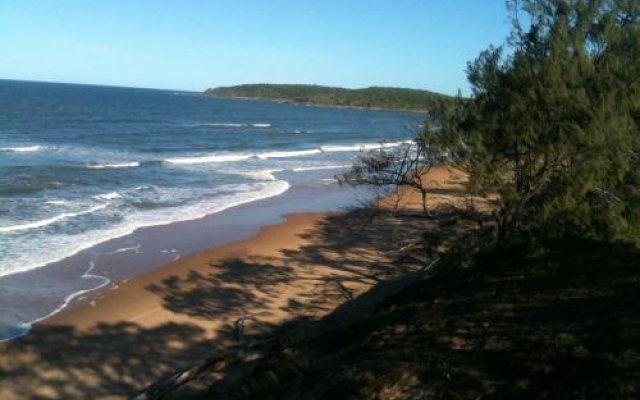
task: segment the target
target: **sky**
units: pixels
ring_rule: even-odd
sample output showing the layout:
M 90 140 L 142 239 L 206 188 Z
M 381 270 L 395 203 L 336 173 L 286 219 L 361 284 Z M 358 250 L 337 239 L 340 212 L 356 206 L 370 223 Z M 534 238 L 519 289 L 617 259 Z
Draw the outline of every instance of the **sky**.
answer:
M 450 94 L 470 92 L 465 74 L 466 65 L 488 46 L 502 44 L 510 29 L 504 0 L 229 0 L 65 0 L 47 1 L 25 0 L 1 0 L 0 5 L 0 79 L 14 79 L 202 91 L 207 88 L 247 83 L 301 83 L 357 88 L 372 86 L 392 86 L 431 90 Z

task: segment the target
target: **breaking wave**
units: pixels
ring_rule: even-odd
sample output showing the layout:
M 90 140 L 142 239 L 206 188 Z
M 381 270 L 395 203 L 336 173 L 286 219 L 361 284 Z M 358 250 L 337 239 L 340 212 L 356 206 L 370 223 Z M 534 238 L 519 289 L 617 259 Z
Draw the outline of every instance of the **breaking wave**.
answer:
M 0 227 L 0 233 L 8 233 L 33 229 L 44 227 L 53 224 L 62 220 L 78 216 L 95 212 L 106 208 L 109 204 L 102 204 L 83 211 L 81 211 L 74 213 L 65 213 L 49 218 L 24 224 L 12 225 Z

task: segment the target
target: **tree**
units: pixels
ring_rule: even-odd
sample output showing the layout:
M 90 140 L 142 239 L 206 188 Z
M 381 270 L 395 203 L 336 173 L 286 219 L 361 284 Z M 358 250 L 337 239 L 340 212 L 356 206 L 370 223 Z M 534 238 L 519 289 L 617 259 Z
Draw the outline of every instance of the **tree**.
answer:
M 346 183 L 352 185 L 364 185 L 376 187 L 392 187 L 397 188 L 408 187 L 418 190 L 421 195 L 422 208 L 425 215 L 429 215 L 427 204 L 427 185 L 425 177 L 431 167 L 424 162 L 424 143 L 419 138 L 414 145 L 405 144 L 393 149 L 382 149 L 368 152 L 358 157 L 348 172 L 337 177 L 339 184 Z
M 638 236 L 640 224 L 640 165 L 639 161 L 640 81 L 640 2 L 633 0 L 524 0 L 509 2 L 514 21 L 512 34 L 506 46 L 485 50 L 468 68 L 468 77 L 472 87 L 472 100 L 465 103 L 461 114 L 445 116 L 440 125 L 442 133 L 460 156 L 458 160 L 469 167 L 471 188 L 482 193 L 494 192 L 501 195 L 498 215 L 499 239 L 504 240 L 533 231 L 551 236 L 573 234 L 610 239 L 631 239 Z M 520 14 L 523 10 L 528 16 L 528 26 L 522 24 Z
M 340 184 L 363 185 L 379 188 L 392 188 L 398 190 L 405 188 L 410 188 L 420 192 L 423 215 L 430 217 L 427 203 L 428 197 L 429 183 L 426 177 L 434 166 L 449 164 L 454 160 L 461 162 L 462 158 L 460 152 L 459 139 L 453 135 L 443 133 L 451 131 L 450 125 L 461 119 L 463 108 L 466 101 L 459 92 L 457 97 L 448 98 L 434 101 L 430 109 L 426 113 L 423 128 L 415 133 L 413 143 L 393 148 L 383 147 L 376 151 L 370 151 L 357 158 L 349 172 L 336 177 Z

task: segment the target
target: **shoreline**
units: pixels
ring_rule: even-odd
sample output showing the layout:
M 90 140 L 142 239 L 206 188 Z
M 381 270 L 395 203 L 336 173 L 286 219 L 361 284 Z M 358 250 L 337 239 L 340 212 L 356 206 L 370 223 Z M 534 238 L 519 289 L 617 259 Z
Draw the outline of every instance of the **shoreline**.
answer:
M 0 344 L 0 368 L 9 379 L 0 380 L 0 399 L 39 398 L 79 398 L 114 399 L 126 396 L 173 372 L 189 366 L 220 349 L 234 343 L 234 322 L 248 316 L 255 319 L 247 325 L 248 334 L 264 333 L 285 322 L 297 318 L 318 318 L 379 283 L 415 270 L 416 265 L 399 268 L 396 259 L 397 244 L 404 237 L 413 237 L 435 222 L 411 217 L 409 225 L 392 224 L 393 212 L 373 219 L 365 211 L 297 213 L 285 214 L 285 221 L 266 225 L 249 238 L 195 252 L 163 266 L 119 283 L 114 287 L 101 290 L 90 303 L 71 308 L 35 325 L 28 335 Z M 460 193 L 459 184 L 451 171 L 439 168 L 432 174 L 446 193 L 432 205 L 445 204 Z M 404 194 L 403 207 L 418 209 L 420 199 Z
M 259 315 L 261 329 L 267 329 L 284 321 L 289 314 L 291 296 L 304 302 L 304 292 L 313 289 L 312 275 L 304 289 L 295 286 L 295 279 L 282 276 L 277 270 L 291 271 L 286 265 L 271 263 L 275 258 L 309 244 L 305 237 L 324 219 L 337 213 L 299 213 L 286 216 L 284 221 L 262 227 L 257 234 L 249 238 L 196 252 L 149 272 L 121 282 L 114 287 L 95 292 L 91 302 L 76 305 L 34 325 L 26 335 L 0 344 L 0 371 L 4 372 L 0 378 L 0 398 L 9 400 L 26 398 L 117 399 L 127 396 L 167 374 L 184 367 L 223 346 L 233 344 L 232 333 L 234 321 L 247 315 Z M 112 376 L 117 367 L 146 357 L 157 366 L 145 372 L 145 378 L 140 380 L 125 376 Z M 256 282 L 254 274 L 277 285 L 281 279 L 283 296 L 270 291 L 259 293 L 261 282 Z M 213 263 L 224 277 L 225 284 L 215 278 Z M 244 281 L 253 288 L 242 287 L 239 283 Z M 175 301 L 174 297 L 185 297 L 185 302 Z M 298 269 L 298 273 L 305 274 L 312 272 Z M 138 367 L 130 366 L 132 375 Z M 15 368 L 22 372 L 11 373 Z M 50 382 L 49 376 L 57 377 Z
M 254 237 L 262 227 L 282 222 L 284 215 L 301 212 L 336 211 L 353 203 L 352 198 L 354 192 L 334 185 L 328 186 L 301 187 L 295 184 L 282 194 L 234 206 L 201 218 L 142 228 L 130 234 L 103 242 L 79 252 L 72 256 L 39 268 L 6 276 L 0 279 L 0 320 L 3 339 L 0 343 L 10 342 L 28 333 L 32 326 L 48 319 L 61 312 L 88 304 L 102 293 L 120 282 L 162 267 L 170 262 L 199 251 Z
M 115 287 L 96 293 L 95 304 L 81 304 L 74 308 L 64 310 L 49 318 L 34 325 L 32 332 L 36 333 L 43 327 L 61 325 L 71 325 L 83 329 L 99 323 L 107 323 L 122 319 L 139 322 L 143 325 L 156 323 L 158 316 L 154 315 L 156 307 L 149 307 L 153 296 L 141 296 L 138 292 L 165 279 L 183 274 L 187 270 L 198 270 L 203 259 L 207 259 L 211 262 L 221 261 L 231 256 L 236 257 L 249 252 L 258 252 L 263 255 L 275 253 L 276 242 L 286 243 L 283 249 L 298 247 L 302 243 L 293 236 L 302 235 L 320 221 L 327 217 L 340 215 L 340 213 L 319 212 L 315 213 L 302 213 L 286 214 L 282 216 L 283 220 L 260 227 L 255 235 L 225 244 L 208 248 L 191 253 L 178 260 L 172 261 L 150 271 L 116 283 Z M 129 296 L 134 296 L 139 301 L 135 304 L 125 307 Z M 139 308 L 146 311 L 138 312 Z
M 347 109 L 379 111 L 408 112 L 424 114 L 430 110 L 424 109 L 414 109 L 392 108 L 378 107 L 356 106 L 336 105 L 307 102 L 298 102 L 293 100 L 276 98 L 264 97 L 229 96 L 217 95 L 209 95 L 204 92 L 200 92 L 200 95 L 207 98 L 231 99 L 242 100 L 251 100 L 266 101 L 303 107 L 319 107 L 324 108 Z

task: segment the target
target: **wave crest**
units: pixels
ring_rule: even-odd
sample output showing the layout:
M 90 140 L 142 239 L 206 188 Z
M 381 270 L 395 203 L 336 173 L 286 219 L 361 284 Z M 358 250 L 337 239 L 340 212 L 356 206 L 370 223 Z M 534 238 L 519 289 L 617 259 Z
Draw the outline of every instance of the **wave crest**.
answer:
M 268 123 L 203 123 L 201 124 L 187 125 L 193 127 L 218 127 L 225 128 L 242 127 L 265 128 L 270 128 L 272 124 Z
M 256 155 L 257 158 L 262 160 L 272 158 L 283 158 L 303 156 L 318 154 L 322 152 L 321 149 L 310 149 L 306 150 L 279 151 L 260 153 Z
M 404 141 L 393 142 L 373 143 L 366 143 L 347 145 L 331 145 L 321 146 L 320 149 L 324 152 L 362 152 L 366 151 L 384 149 L 397 147 L 415 143 L 411 140 L 406 140 Z
M 73 217 L 91 213 L 98 211 L 107 207 L 110 204 L 102 204 L 83 211 L 78 212 L 74 213 L 65 213 L 49 218 L 38 221 L 22 224 L 0 227 L 0 233 L 8 233 L 27 230 L 34 229 L 50 225 L 62 220 Z
M 125 162 L 123 163 L 101 164 L 95 164 L 87 165 L 87 168 L 97 169 L 114 168 L 132 168 L 139 167 L 141 163 L 137 162 Z
M 413 143 L 410 139 L 405 141 L 378 143 L 366 143 L 347 145 L 327 145 L 309 149 L 295 150 L 269 151 L 257 153 L 222 153 L 189 157 L 189 156 L 164 159 L 163 162 L 170 164 L 194 164 L 245 161 L 253 158 L 261 160 L 265 160 L 273 158 L 284 158 L 308 156 L 324 153 L 337 152 L 363 152 L 372 150 L 392 148 Z
M 209 163 L 224 162 L 241 161 L 246 160 L 253 157 L 253 154 L 239 154 L 230 153 L 226 154 L 221 154 L 205 156 L 186 157 L 170 158 L 164 160 L 165 163 L 174 164 L 194 164 Z
M 108 192 L 110 193 L 106 193 L 93 196 L 94 199 L 103 200 L 110 200 L 122 197 L 118 192 Z
M 0 148 L 0 152 L 19 153 L 32 152 L 36 152 L 44 150 L 47 147 L 39 145 L 38 145 L 35 145 L 31 146 L 24 146 L 10 147 Z

